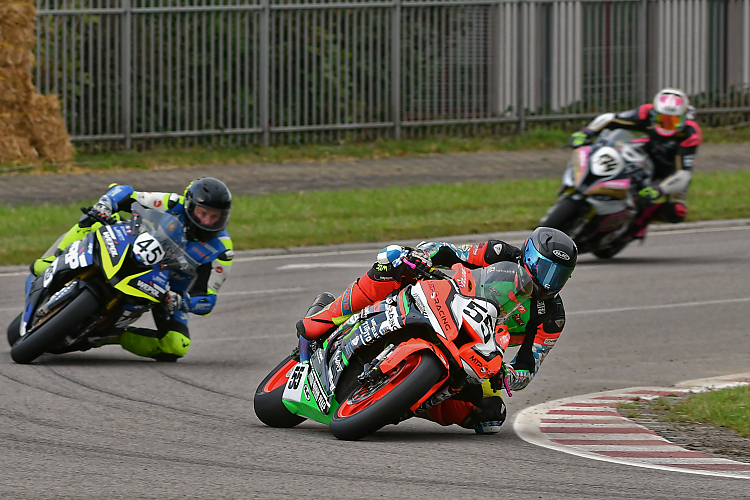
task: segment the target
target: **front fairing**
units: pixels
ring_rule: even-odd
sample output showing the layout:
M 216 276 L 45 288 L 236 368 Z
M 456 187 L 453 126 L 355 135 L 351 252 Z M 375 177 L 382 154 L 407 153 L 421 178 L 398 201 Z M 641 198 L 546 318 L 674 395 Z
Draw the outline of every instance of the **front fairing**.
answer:
M 571 194 L 576 193 L 588 196 L 601 195 L 621 199 L 626 199 L 631 188 L 632 178 L 650 164 L 648 157 L 629 131 L 621 129 L 610 131 L 604 131 L 593 145 L 581 147 L 573 151 L 568 167 L 563 177 L 563 191 Z

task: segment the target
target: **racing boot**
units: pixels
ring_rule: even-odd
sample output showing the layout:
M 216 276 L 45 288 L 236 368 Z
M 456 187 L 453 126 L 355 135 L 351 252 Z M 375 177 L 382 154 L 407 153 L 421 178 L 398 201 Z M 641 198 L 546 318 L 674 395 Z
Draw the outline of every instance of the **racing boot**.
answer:
M 299 336 L 309 340 L 315 340 L 326 336 L 332 332 L 334 328 L 346 321 L 352 314 L 375 302 L 384 298 L 390 293 L 399 287 L 399 282 L 394 280 L 380 281 L 371 278 L 368 273 L 361 277 L 346 289 L 344 293 L 324 308 L 310 315 L 310 311 L 314 309 L 318 300 L 313 304 L 306 317 L 297 322 L 296 329 Z
M 91 227 L 87 227 L 84 223 L 82 226 L 82 220 L 76 224 L 66 233 L 60 237 L 44 255 L 43 257 L 36 260 L 31 264 L 30 269 L 31 273 L 37 276 L 46 270 L 54 261 L 69 245 L 75 241 L 80 241 L 91 231 Z

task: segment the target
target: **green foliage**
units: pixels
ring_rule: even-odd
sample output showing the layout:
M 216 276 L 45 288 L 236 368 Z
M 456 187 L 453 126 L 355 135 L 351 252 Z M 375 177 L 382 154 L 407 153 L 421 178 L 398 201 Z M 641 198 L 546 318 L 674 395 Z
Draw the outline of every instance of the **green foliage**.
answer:
M 741 436 L 750 438 L 750 386 L 742 386 L 738 387 L 713 391 L 694 395 L 683 401 L 675 403 L 668 403 L 665 407 L 668 411 L 666 419 L 672 421 L 702 422 L 723 427 L 734 430 Z

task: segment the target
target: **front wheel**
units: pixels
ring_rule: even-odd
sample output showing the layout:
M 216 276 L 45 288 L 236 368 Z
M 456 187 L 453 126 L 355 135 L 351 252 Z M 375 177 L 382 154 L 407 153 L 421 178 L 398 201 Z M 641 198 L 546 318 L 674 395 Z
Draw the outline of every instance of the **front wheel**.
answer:
M 580 222 L 582 216 L 585 215 L 588 204 L 584 202 L 575 201 L 567 197 L 558 201 L 547 213 L 540 221 L 539 225 L 556 229 L 561 231 L 572 237 L 570 233 Z
M 629 242 L 623 239 L 618 239 L 611 244 L 606 247 L 596 250 L 592 252 L 597 258 L 604 259 L 609 259 L 613 257 L 623 249 L 626 247 Z
M 8 342 L 11 347 L 17 342 L 20 337 L 20 327 L 22 318 L 22 314 L 19 314 L 9 325 L 7 331 L 7 338 Z
M 355 440 L 363 438 L 395 420 L 407 411 L 426 394 L 443 376 L 444 367 L 432 353 L 425 351 L 419 351 L 407 357 L 391 371 L 378 380 L 358 385 L 341 403 L 332 416 L 330 426 L 332 432 L 336 438 L 344 440 Z
M 66 336 L 81 325 L 98 307 L 98 302 L 92 291 L 84 288 L 81 293 L 76 297 L 59 312 L 36 330 L 26 334 L 11 346 L 11 357 L 17 364 L 28 364 L 49 350 L 53 348 Z
M 304 418 L 290 412 L 282 402 L 282 398 L 290 370 L 297 364 L 297 360 L 289 356 L 270 372 L 257 388 L 254 398 L 254 409 L 257 417 L 266 425 L 279 428 L 291 428 L 304 421 Z

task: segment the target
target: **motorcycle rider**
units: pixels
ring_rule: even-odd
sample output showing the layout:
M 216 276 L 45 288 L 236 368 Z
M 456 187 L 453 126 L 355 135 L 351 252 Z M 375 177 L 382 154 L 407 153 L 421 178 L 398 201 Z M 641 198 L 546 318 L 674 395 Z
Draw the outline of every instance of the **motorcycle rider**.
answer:
M 645 142 L 644 147 L 654 164 L 654 170 L 650 185 L 640 187 L 638 194 L 645 207 L 634 224 L 630 234 L 635 238 L 643 238 L 649 223 L 654 219 L 674 223 L 682 222 L 687 214 L 686 200 L 688 187 L 691 181 L 691 172 L 697 150 L 702 141 L 702 134 L 699 125 L 694 121 L 695 113 L 685 93 L 677 89 L 667 88 L 657 92 L 651 104 L 643 104 L 637 108 L 615 114 L 610 112 L 598 116 L 580 131 L 573 133 L 571 137 L 570 146 L 576 148 L 591 142 L 593 137 L 605 129 L 622 128 L 646 133 L 648 137 L 638 142 Z
M 317 297 L 305 318 L 296 324 L 298 335 L 309 341 L 326 337 L 354 313 L 415 281 L 415 276 L 410 267 L 403 264 L 404 260 L 428 269 L 433 266 L 447 268 L 459 263 L 471 269 L 489 266 L 501 261 L 519 261 L 533 277 L 533 290 L 528 307 L 518 311 L 506 324 L 511 335 L 510 346 L 520 346 L 515 358 L 506 365 L 506 381 L 510 390 L 521 390 L 528 386 L 560 335 L 565 324 L 565 311 L 559 293 L 575 267 L 577 259 L 577 245 L 566 235 L 557 229 L 539 227 L 526 240 L 522 249 L 498 240 L 458 247 L 445 242 L 422 242 L 414 249 L 391 244 L 378 254 L 377 261 L 370 270 L 351 285 L 337 299 L 327 292 Z M 481 434 L 497 433 L 506 417 L 506 408 L 497 385 L 488 380 L 480 385 L 468 385 L 457 394 L 419 415 L 442 425 L 457 424 Z
M 226 185 L 220 180 L 210 177 L 202 177 L 194 180 L 186 188 L 183 194 L 173 193 L 135 191 L 131 186 L 112 184 L 109 189 L 88 212 L 108 219 L 120 220 L 118 212 L 131 212 L 131 203 L 136 202 L 145 207 L 172 214 L 183 223 L 188 242 L 185 249 L 199 264 L 196 277 L 177 272 L 170 273 L 170 288 L 165 305 L 151 308 L 156 330 L 129 326 L 113 343 L 119 343 L 125 350 L 140 356 L 153 358 L 159 361 L 175 361 L 186 354 L 191 344 L 189 333 L 187 313 L 206 315 L 210 313 L 216 303 L 217 293 L 228 277 L 234 253 L 231 238 L 225 229 L 231 212 L 232 196 Z M 85 214 L 44 256 L 31 264 L 32 279 L 48 268 L 58 255 L 73 242 L 81 239 L 101 224 Z M 190 287 L 194 277 L 195 283 Z

